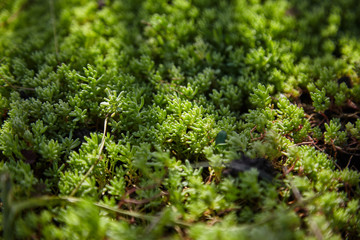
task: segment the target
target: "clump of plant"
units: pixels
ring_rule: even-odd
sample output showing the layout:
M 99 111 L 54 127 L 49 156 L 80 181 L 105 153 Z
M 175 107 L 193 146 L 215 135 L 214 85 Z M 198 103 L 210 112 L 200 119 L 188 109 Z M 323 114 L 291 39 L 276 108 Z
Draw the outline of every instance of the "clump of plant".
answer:
M 1 233 L 5 239 L 74 239 L 140 239 L 260 239 L 356 239 L 360 237 L 360 172 L 359 68 L 360 44 L 358 40 L 359 5 L 354 0 L 316 3 L 312 1 L 221 1 L 203 0 L 65 1 L 16 0 L 0 2 L 0 115 Z

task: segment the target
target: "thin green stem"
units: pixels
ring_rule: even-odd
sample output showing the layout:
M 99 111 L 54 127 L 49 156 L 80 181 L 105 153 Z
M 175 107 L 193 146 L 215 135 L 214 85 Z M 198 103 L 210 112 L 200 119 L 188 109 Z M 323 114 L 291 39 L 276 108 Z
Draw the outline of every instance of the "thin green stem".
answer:
M 105 142 L 107 127 L 108 120 L 108 116 L 106 116 L 104 123 L 104 128 L 102 140 L 100 146 L 97 160 L 94 162 L 86 173 L 85 175 L 75 188 L 73 190 L 69 196 L 72 197 L 74 196 L 83 183 L 86 179 L 91 173 L 95 167 L 101 159 L 101 154 L 103 150 Z
M 12 221 L 14 220 L 15 216 L 25 209 L 27 209 L 45 206 L 62 204 L 64 203 L 71 204 L 75 204 L 85 200 L 72 197 L 66 197 L 44 196 L 41 197 L 33 198 L 16 203 L 12 205 L 10 209 L 12 217 Z M 152 216 L 143 214 L 136 212 L 131 211 L 123 210 L 113 207 L 100 203 L 92 203 L 97 207 L 106 211 L 111 212 L 117 213 L 125 216 L 132 217 L 145 220 L 150 222 L 155 221 L 159 218 L 156 216 Z M 188 227 L 191 225 L 182 221 L 175 220 L 173 223 L 180 226 L 184 227 Z

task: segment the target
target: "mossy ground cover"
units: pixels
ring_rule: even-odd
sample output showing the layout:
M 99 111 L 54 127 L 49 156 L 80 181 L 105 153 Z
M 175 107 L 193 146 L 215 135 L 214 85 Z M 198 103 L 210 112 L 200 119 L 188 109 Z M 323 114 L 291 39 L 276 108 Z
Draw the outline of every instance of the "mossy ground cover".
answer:
M 0 5 L 0 106 L 1 232 L 6 239 L 360 239 L 360 56 L 360 6 L 356 0 L 313 1 L 179 0 L 1 0 Z

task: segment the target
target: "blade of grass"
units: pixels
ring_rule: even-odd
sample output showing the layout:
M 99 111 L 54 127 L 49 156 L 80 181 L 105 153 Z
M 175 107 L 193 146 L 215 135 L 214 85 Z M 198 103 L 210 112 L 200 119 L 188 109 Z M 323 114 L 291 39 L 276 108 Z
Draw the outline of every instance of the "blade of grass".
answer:
M 81 186 L 86 179 L 91 173 L 95 167 L 101 159 L 101 154 L 103 150 L 104 147 L 106 134 L 107 130 L 108 116 L 106 116 L 104 123 L 104 128 L 102 140 L 99 148 L 99 152 L 97 160 L 95 161 L 86 173 L 85 175 L 75 188 L 73 190 L 69 196 L 72 197 L 74 196 Z

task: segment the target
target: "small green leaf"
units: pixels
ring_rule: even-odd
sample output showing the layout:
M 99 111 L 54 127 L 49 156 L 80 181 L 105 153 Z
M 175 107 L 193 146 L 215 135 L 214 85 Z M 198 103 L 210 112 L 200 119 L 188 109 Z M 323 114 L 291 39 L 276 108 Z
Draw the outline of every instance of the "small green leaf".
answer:
M 215 145 L 222 144 L 224 144 L 227 137 L 227 135 L 226 131 L 222 130 L 217 134 L 215 141 L 216 139 L 215 144 Z

